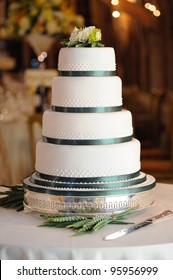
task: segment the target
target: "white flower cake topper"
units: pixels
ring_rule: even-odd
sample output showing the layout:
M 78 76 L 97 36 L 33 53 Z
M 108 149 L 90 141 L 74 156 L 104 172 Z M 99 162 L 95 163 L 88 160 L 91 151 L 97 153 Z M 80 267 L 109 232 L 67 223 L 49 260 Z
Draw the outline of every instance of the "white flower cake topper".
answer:
M 102 31 L 94 26 L 89 26 L 91 27 L 79 28 L 75 27 L 72 32 L 69 39 L 62 42 L 62 44 L 68 47 L 104 47 L 104 45 L 100 43 L 102 37 L 101 32 Z

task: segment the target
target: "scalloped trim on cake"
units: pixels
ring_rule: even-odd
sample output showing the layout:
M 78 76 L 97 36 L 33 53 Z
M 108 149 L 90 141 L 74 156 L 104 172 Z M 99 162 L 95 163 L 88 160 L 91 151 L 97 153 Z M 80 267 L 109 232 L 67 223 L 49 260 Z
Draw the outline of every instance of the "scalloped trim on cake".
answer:
M 100 170 L 76 170 L 58 169 L 46 169 L 38 170 L 37 165 L 36 167 L 36 171 L 44 174 L 48 174 L 53 176 L 66 177 L 76 177 L 80 178 L 87 177 L 100 177 L 109 176 L 113 176 L 117 174 L 119 175 L 128 174 L 129 172 L 130 171 L 119 167 L 112 170 L 108 169 Z
M 98 71 L 102 71 L 104 68 L 104 71 L 109 71 L 110 67 L 110 64 L 108 63 L 104 63 L 98 62 L 100 63 L 84 63 L 86 64 L 82 63 L 65 63 L 59 67 L 59 63 L 58 65 L 58 69 L 60 68 L 61 71 L 93 71 L 97 70 Z M 115 71 L 116 69 L 116 64 L 115 66 Z

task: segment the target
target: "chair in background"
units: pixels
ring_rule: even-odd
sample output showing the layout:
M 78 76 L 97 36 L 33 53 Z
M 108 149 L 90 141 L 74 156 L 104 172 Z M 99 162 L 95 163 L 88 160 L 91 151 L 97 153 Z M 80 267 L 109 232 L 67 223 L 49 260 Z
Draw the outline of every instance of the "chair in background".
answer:
M 149 123 L 147 124 L 149 125 L 148 132 L 148 137 L 147 141 L 142 141 L 141 144 L 142 144 L 141 155 L 142 158 L 152 158 L 154 159 L 159 158 L 163 159 L 164 158 L 168 158 L 168 151 L 167 147 L 163 147 L 161 143 L 161 139 L 162 121 L 162 110 L 163 108 L 164 90 L 155 89 L 151 92 L 150 97 L 150 104 L 148 112 Z
M 173 122 L 172 124 L 173 116 L 173 94 L 171 94 L 167 96 L 167 97 L 165 105 L 166 110 L 164 118 L 165 120 L 165 133 L 164 131 L 165 139 L 164 148 L 157 148 L 157 149 L 153 147 L 152 148 L 148 148 L 147 155 L 144 156 L 144 151 L 141 157 L 141 168 L 144 172 L 149 173 L 154 176 L 157 177 L 155 178 L 160 180 L 168 179 L 172 179 L 173 181 Z
M 34 114 L 30 116 L 28 120 L 29 138 L 31 149 L 31 153 L 32 167 L 32 171 L 34 171 L 35 167 L 35 161 L 36 145 L 37 139 L 38 141 L 40 137 L 41 138 L 42 119 L 42 113 L 34 113 Z M 39 130 L 38 132 L 38 127 L 39 125 Z M 37 124 L 38 126 L 36 127 Z
M 123 87 L 123 103 L 124 107 L 132 113 L 133 129 L 134 133 L 134 137 L 138 138 L 140 141 L 145 139 L 148 138 L 149 130 L 149 117 L 148 113 L 150 105 L 150 93 L 142 91 L 137 87 L 135 86 L 131 86 L 133 87 Z
M 173 179 L 173 131 L 172 127 L 173 111 L 173 94 L 166 95 L 162 89 L 155 89 L 151 92 L 145 92 L 140 90 L 136 88 L 130 87 L 132 88 L 124 88 L 123 93 L 124 98 L 124 103 L 126 108 L 131 111 L 133 120 L 134 133 L 134 137 L 140 140 L 141 144 L 141 169 L 145 172 L 154 176 L 158 179 Z M 163 142 L 163 138 L 162 133 L 165 138 Z

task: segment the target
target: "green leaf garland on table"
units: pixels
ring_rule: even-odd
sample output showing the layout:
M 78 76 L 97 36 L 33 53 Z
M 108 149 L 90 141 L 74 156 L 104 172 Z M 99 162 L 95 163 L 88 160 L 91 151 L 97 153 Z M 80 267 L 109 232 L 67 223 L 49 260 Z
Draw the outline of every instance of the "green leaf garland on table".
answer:
M 0 192 L 0 196 L 4 196 L 2 197 L 0 197 L 0 206 L 4 207 L 5 208 L 12 208 L 17 210 L 18 211 L 22 211 L 24 208 L 23 204 L 24 196 L 24 192 L 22 184 L 17 185 L 11 186 L 1 185 L 0 187 L 7 188 L 7 190 L 5 191 Z
M 134 208 L 118 214 L 112 213 L 112 215 L 102 216 L 79 216 L 71 215 L 53 214 L 44 214 L 40 215 L 44 221 L 40 227 L 44 227 L 65 228 L 70 229 L 74 231 L 74 235 L 80 235 L 88 233 L 96 232 L 104 227 L 109 224 L 132 224 L 129 222 L 124 221 L 128 215 L 132 214 L 136 209 Z M 22 184 L 11 186 L 1 185 L 0 188 L 7 188 L 6 192 L 4 190 L 0 192 L 0 199 L 0 206 L 6 208 L 16 209 L 16 211 L 22 211 L 24 208 L 23 204 L 24 194 L 24 190 Z
M 65 227 L 69 229 L 71 229 L 75 231 L 74 235 L 80 235 L 88 233 L 96 232 L 104 227 L 109 224 L 131 224 L 130 222 L 126 222 L 124 221 L 128 215 L 129 215 L 136 210 L 135 209 L 131 209 L 122 213 L 109 215 L 91 217 L 85 216 L 72 216 L 52 215 L 47 214 L 49 215 L 44 214 L 40 216 L 45 220 L 43 224 L 40 226 L 49 227 L 61 228 Z

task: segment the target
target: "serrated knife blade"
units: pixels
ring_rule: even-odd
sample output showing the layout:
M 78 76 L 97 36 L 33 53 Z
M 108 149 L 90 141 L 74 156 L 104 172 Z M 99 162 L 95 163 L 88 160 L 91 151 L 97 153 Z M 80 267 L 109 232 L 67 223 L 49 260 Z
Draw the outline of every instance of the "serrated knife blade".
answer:
M 171 210 L 166 210 L 162 212 L 161 213 L 156 215 L 141 222 L 133 225 L 128 228 L 125 228 L 121 230 L 108 235 L 104 237 L 104 240 L 107 241 L 113 240 L 119 238 L 128 234 L 134 231 L 151 224 L 155 221 L 159 219 L 163 218 L 173 213 Z

